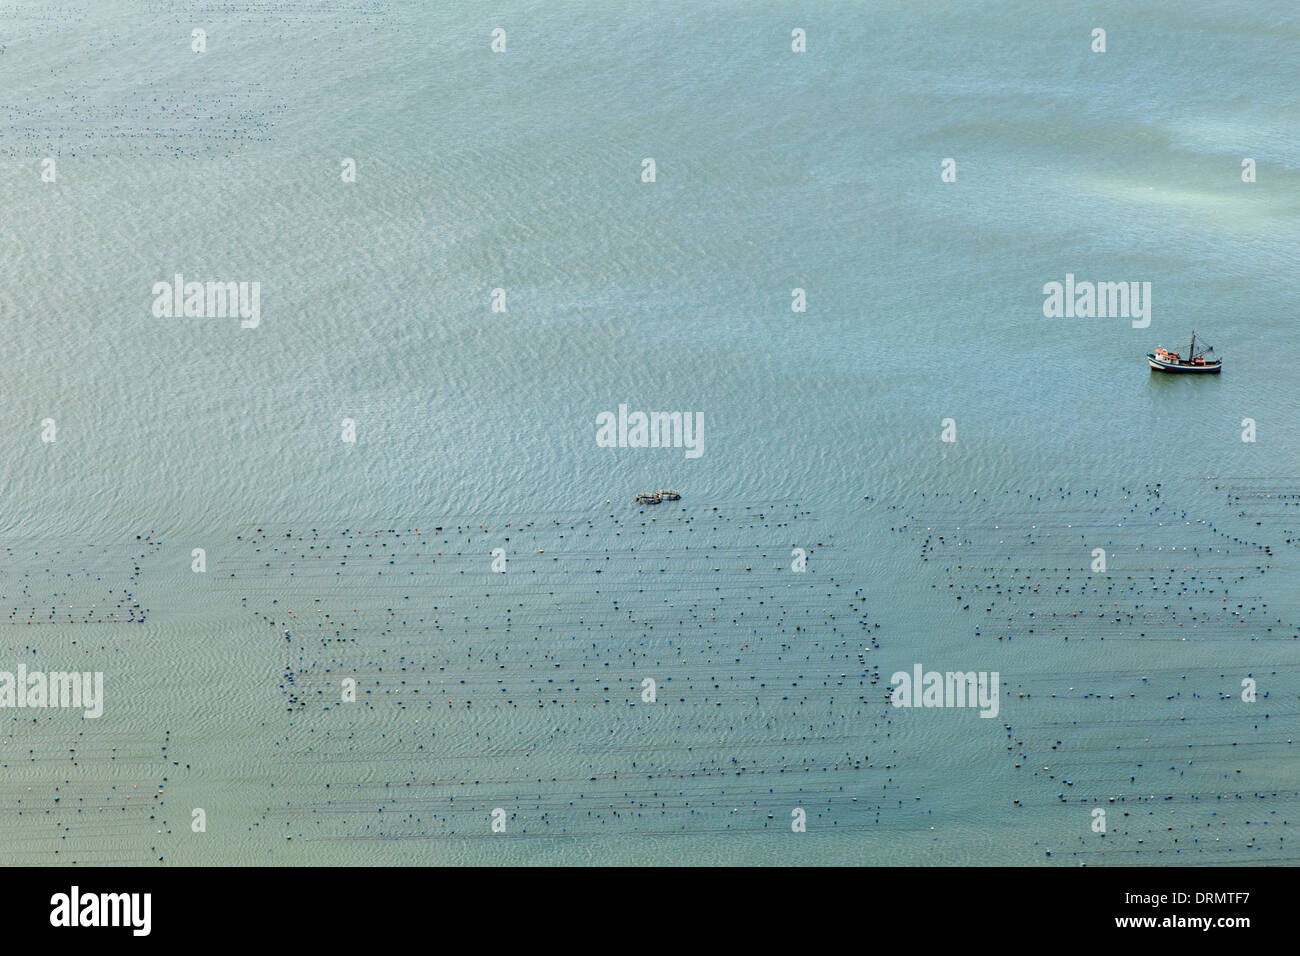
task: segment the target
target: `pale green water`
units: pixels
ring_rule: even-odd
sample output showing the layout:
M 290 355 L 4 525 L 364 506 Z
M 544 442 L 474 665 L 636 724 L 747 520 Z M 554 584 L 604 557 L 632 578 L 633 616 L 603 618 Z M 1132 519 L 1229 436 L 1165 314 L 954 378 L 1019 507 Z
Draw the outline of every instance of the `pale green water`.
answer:
M 4 504 L 0 663 L 105 671 L 106 713 L 2 711 L 0 815 L 14 862 L 702 862 L 1039 863 L 1290 861 L 1296 795 L 1300 526 L 1296 303 L 1300 214 L 1295 61 L 1300 19 L 1289 3 L 1057 4 L 512 4 L 487 12 L 439 3 L 0 4 L 0 226 Z M 887 707 L 888 676 L 919 662 L 928 669 L 1000 671 L 1000 715 Z M 596 447 L 595 416 L 619 406 L 704 413 L 704 453 Z M 153 316 L 151 287 L 175 275 L 262 283 L 262 322 Z M 1041 288 L 1065 278 L 1153 283 L 1153 320 L 1043 318 Z M 1141 358 L 1155 344 L 1182 349 L 1193 326 L 1226 357 L 1220 378 L 1155 377 Z M 667 485 L 685 498 L 640 515 L 631 495 Z M 147 609 L 143 622 L 81 623 L 122 603 Z M 362 703 L 324 708 L 349 673 L 362 683 Z M 1108 550 L 1107 583 L 1088 573 L 1094 547 Z M 789 571 L 793 546 L 813 549 L 805 576 Z M 1093 806 L 1110 813 L 1105 839 L 1089 830 Z M 1107 53 L 1089 52 L 1092 27 L 1107 28 Z M 660 682 L 656 706 L 639 700 L 645 676 Z M 789 52 L 793 27 L 808 30 L 808 53 Z M 808 810 L 808 833 L 789 831 L 794 806 Z M 492 548 L 508 549 L 507 573 L 491 573 Z M 939 181 L 942 158 L 957 159 L 957 183 Z M 1247 673 L 1267 699 L 1239 701 Z M 190 572 L 194 547 L 207 549 L 208 573 Z M 207 833 L 189 832 L 193 807 L 207 811 Z M 808 312 L 789 311 L 794 287 L 807 289 Z M 640 182 L 642 158 L 656 158 L 657 182 Z M 1242 158 L 1257 160 L 1258 182 L 1241 182 Z M 506 833 L 489 830 L 494 807 L 508 810 Z M 190 51 L 193 27 L 207 29 L 207 52 Z M 357 422 L 356 445 L 340 441 L 342 418 Z

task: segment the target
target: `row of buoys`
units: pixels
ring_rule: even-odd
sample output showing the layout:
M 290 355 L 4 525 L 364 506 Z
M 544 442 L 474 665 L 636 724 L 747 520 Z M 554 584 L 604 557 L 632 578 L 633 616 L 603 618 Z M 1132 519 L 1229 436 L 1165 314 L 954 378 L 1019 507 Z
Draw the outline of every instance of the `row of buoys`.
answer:
M 895 781 L 865 779 L 876 772 L 892 773 L 890 706 L 882 689 L 880 624 L 868 623 L 865 591 L 821 574 L 789 582 L 736 577 L 746 561 L 737 553 L 731 575 L 705 585 L 688 585 L 686 568 L 668 567 L 681 581 L 645 584 L 634 575 L 663 567 L 660 551 L 704 518 L 671 508 L 629 540 L 627 514 L 517 521 L 508 548 L 577 564 L 542 581 L 501 577 L 508 590 L 462 585 L 456 567 L 412 579 L 390 599 L 369 590 L 374 575 L 431 545 L 405 532 L 333 544 L 339 567 L 315 577 L 301 569 L 331 542 L 267 527 L 237 561 L 253 590 L 242 603 L 268 627 L 267 635 L 284 649 L 278 692 L 287 720 L 276 746 L 291 748 L 310 784 L 322 780 L 350 796 L 321 810 L 296 769 L 285 792 L 280 824 L 333 839 L 383 831 L 397 839 L 466 829 L 464 802 L 507 788 L 528 828 L 589 835 L 605 827 L 633 834 L 657 831 L 708 833 L 711 806 L 771 806 L 771 792 L 795 789 L 823 806 L 808 817 L 826 827 L 889 819 L 891 801 L 876 801 L 870 793 L 893 794 Z M 809 513 L 773 506 L 771 517 L 722 515 L 711 505 L 704 533 L 726 546 L 752 529 L 755 543 Z M 484 555 L 478 518 L 437 538 L 436 550 Z M 338 705 L 337 675 L 357 675 L 357 704 Z M 563 574 L 582 575 L 588 559 L 604 570 L 598 590 Z M 528 728 L 537 756 L 509 759 L 520 746 L 519 728 Z M 431 760 L 439 772 L 437 790 L 415 796 Z M 375 774 L 354 775 L 347 753 L 363 751 Z M 635 680 L 644 674 L 658 679 L 657 701 L 647 701 Z M 820 529 L 806 538 L 830 550 L 836 541 Z M 340 718 L 348 719 L 347 740 L 337 736 Z M 576 536 L 584 551 L 565 549 Z M 469 753 L 491 754 L 486 766 Z
M 889 529 L 917 535 L 923 562 L 936 557 L 935 579 L 930 585 L 933 592 L 945 587 L 963 610 L 977 609 L 977 602 L 984 603 L 988 622 L 996 612 L 1003 626 L 985 624 L 983 633 L 1000 641 L 1054 631 L 1072 643 L 1076 637 L 1163 637 L 1157 627 L 1256 624 L 1250 640 L 1258 640 L 1276 630 L 1263 617 L 1270 609 L 1262 594 L 1238 588 L 1247 578 L 1234 567 L 1219 564 L 1242 552 L 1242 544 L 1271 556 L 1269 544 L 1229 535 L 1205 519 L 1193 522 L 1181 511 L 1177 522 L 1171 521 L 1159 485 L 1134 491 L 1138 504 L 1126 499 L 1114 508 L 1155 517 L 1151 523 L 1181 536 L 1191 534 L 1197 545 L 1143 540 L 1134 550 L 1146 554 L 1140 574 L 1112 573 L 1099 579 L 1077 566 L 1017 566 L 1016 556 L 1026 554 L 1028 544 L 1060 547 L 1051 540 L 1063 524 L 1068 534 L 1092 527 L 1109 535 L 1110 514 L 1073 511 L 1061 512 L 1053 525 L 1050 518 L 1018 541 L 996 498 L 992 507 L 961 496 L 950 496 L 953 504 L 927 512 L 912 505 L 900 510 L 909 523 Z M 1240 712 L 1222 715 L 1199 709 L 1201 700 L 1238 701 L 1237 686 L 1193 689 L 1168 685 L 1161 694 L 1107 692 L 1116 688 L 1055 691 L 1049 666 L 1037 687 L 1025 680 L 1012 688 L 1015 698 L 1026 709 L 1031 700 L 1049 700 L 1050 723 L 1035 728 L 1039 739 L 1007 735 L 1016 770 L 1033 765 L 1034 746 L 1055 754 L 1072 746 L 1090 755 L 1115 750 L 1116 762 L 1088 759 L 1071 765 L 1072 772 L 1062 776 L 1048 760 L 1033 774 L 1044 788 L 1040 804 L 1095 804 L 1108 786 L 1120 788 L 1104 798 L 1113 804 L 1138 799 L 1161 804 L 1230 799 L 1213 779 L 1232 779 L 1251 772 L 1266 772 L 1263 760 L 1256 766 L 1237 767 L 1220 755 L 1245 747 L 1272 748 L 1292 747 L 1292 738 L 1285 729 L 1266 734 L 1260 728 L 1276 723 L 1278 712 L 1253 715 L 1254 738 L 1242 739 L 1234 732 Z M 1151 709 L 1142 721 L 1158 724 L 1199 720 L 1204 722 L 1190 739 L 1145 737 L 1140 748 L 1130 748 L 1124 727 L 1132 712 L 1114 721 L 1108 718 L 1088 719 L 1081 710 L 1066 709 L 1128 700 L 1126 707 L 1145 707 L 1136 700 L 1147 700 Z M 1162 768 L 1176 783 L 1152 786 L 1153 795 L 1136 798 L 1123 792 L 1139 782 L 1144 762 L 1135 760 L 1136 768 L 1122 765 L 1123 754 L 1131 749 L 1144 758 L 1175 746 L 1205 748 L 1197 761 L 1171 761 Z M 1112 828 L 1104 839 L 1150 845 L 1155 834 L 1175 831 L 1162 821 L 1158 830 Z M 1043 739 L 1042 726 L 1065 727 L 1076 733 L 1088 732 L 1067 744 L 1061 739 Z M 1125 680 L 1123 668 L 1095 671 L 1080 669 L 1074 678 Z M 1155 603 L 1175 595 L 1188 598 L 1189 619 L 1178 612 L 1177 602 Z M 1189 828 L 1209 825 L 1208 821 L 1190 814 L 1182 821 Z M 1131 593 L 1134 600 L 1124 608 L 1112 598 Z M 1222 539 L 1199 547 L 1207 530 Z M 1270 568 L 1262 563 L 1243 567 L 1261 575 Z M 1217 626 L 1201 639 L 1227 638 Z M 1162 569 L 1159 565 L 1171 551 L 1179 556 Z M 1234 821 L 1234 825 L 1255 826 L 1255 817 Z M 1141 687 L 1151 691 L 1153 678 L 1142 676 Z M 1242 838 L 1255 845 L 1257 835 L 1248 831 Z M 1205 775 L 1193 784 L 1181 783 L 1195 774 Z M 1124 527 L 1127 520 L 1116 514 L 1116 527 Z M 1156 845 L 1155 853 L 1166 852 L 1172 847 Z M 1101 540 L 1108 550 L 1116 546 L 1112 540 Z M 1174 838 L 1172 852 L 1184 852 Z M 1160 712 L 1161 703 L 1177 712 Z M 1068 796 L 1084 788 L 1082 797 Z M 1050 780 L 1056 795 L 1045 788 Z M 1064 703 L 1071 696 L 1080 703 Z M 1025 806 L 1019 797 L 1012 804 Z M 978 624 L 973 633 L 982 635 Z

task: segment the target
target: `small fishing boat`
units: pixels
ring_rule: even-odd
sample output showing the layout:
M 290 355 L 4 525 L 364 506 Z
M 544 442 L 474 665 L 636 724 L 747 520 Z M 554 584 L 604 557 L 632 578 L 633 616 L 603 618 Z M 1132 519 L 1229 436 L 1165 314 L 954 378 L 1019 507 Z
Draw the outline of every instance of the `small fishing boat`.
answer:
M 670 489 L 659 489 L 656 493 L 661 499 L 667 501 L 680 500 L 681 497 L 680 493 Z
M 1154 370 L 1170 372 L 1217 373 L 1221 371 L 1222 360 L 1213 356 L 1213 346 L 1206 346 L 1198 352 L 1196 348 L 1196 334 L 1194 330 L 1186 359 L 1177 353 L 1159 347 L 1153 353 L 1147 353 L 1150 367 Z
M 664 499 L 657 493 L 643 493 L 636 495 L 635 501 L 639 504 L 659 504 Z

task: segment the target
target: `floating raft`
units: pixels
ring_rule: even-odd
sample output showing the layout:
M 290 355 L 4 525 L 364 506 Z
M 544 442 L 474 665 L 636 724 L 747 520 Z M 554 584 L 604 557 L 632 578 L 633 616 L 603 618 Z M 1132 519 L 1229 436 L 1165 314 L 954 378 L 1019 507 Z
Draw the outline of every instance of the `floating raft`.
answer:
M 643 493 L 636 495 L 635 501 L 639 504 L 658 504 L 664 501 L 671 501 L 680 500 L 682 496 L 679 492 L 671 489 L 661 489 L 652 493 Z

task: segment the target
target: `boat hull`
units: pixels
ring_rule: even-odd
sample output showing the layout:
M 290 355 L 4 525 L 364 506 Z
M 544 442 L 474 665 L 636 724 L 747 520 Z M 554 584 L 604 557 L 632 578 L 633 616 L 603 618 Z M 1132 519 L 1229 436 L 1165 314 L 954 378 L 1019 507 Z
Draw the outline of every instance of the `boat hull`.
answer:
M 1174 373 L 1209 374 L 1216 374 L 1221 372 L 1221 361 L 1199 365 L 1187 365 L 1165 362 L 1148 352 L 1147 356 L 1151 369 L 1158 371 Z

